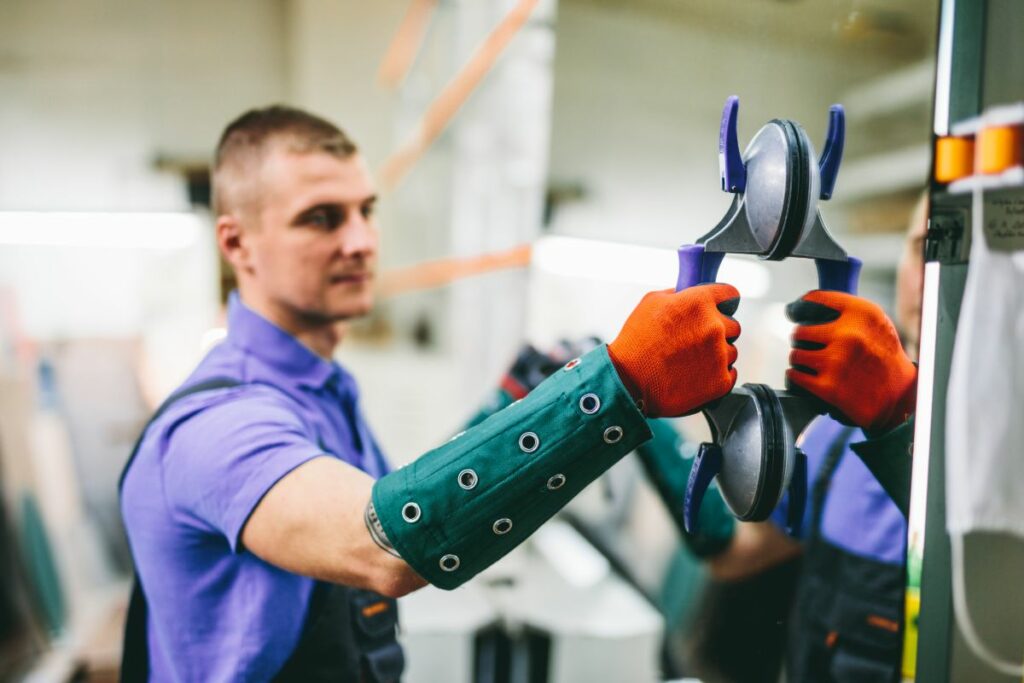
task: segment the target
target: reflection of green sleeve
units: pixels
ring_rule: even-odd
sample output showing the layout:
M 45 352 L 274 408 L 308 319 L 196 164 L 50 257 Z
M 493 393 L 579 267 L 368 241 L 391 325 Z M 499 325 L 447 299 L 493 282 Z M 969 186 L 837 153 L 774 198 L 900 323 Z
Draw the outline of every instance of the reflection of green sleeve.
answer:
M 865 441 L 851 444 L 851 448 L 859 455 L 869 469 L 902 512 L 906 515 L 909 507 L 912 461 L 914 418 L 912 417 L 901 425 L 882 435 L 875 437 L 870 437 Z
M 675 429 L 665 420 L 647 420 L 654 437 L 638 447 L 637 451 L 644 469 L 672 517 L 688 548 L 699 557 L 706 557 L 721 553 L 729 544 L 734 533 L 735 519 L 725 504 L 716 486 L 710 487 L 704 497 L 700 511 L 700 527 L 698 533 L 690 534 L 685 531 L 684 520 L 684 499 L 687 482 L 694 459 L 695 449 L 684 441 Z
M 683 504 L 686 486 L 696 450 L 695 446 L 686 442 L 667 420 L 649 419 L 648 424 L 654 437 L 636 449 L 643 468 L 676 524 L 681 536 L 692 553 L 698 557 L 708 557 L 723 551 L 731 541 L 736 520 L 726 506 L 715 483 L 708 490 L 701 505 L 699 533 L 686 534 L 683 517 Z M 466 429 L 483 422 L 486 418 L 513 403 L 513 398 L 499 387 L 480 410 L 467 422 Z
M 495 413 L 510 405 L 514 402 L 512 396 L 501 388 L 497 388 L 480 409 L 468 420 L 463 429 L 468 429 L 479 424 Z

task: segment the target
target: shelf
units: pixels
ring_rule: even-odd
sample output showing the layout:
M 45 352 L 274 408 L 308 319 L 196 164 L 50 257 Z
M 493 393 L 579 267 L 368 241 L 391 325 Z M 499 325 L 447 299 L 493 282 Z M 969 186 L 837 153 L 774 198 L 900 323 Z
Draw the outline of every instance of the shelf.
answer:
M 837 201 L 845 203 L 915 188 L 920 189 L 927 185 L 932 156 L 931 149 L 927 142 L 889 152 L 847 161 L 841 169 L 835 197 Z
M 1024 187 L 1024 166 L 1015 166 L 997 175 L 976 175 L 952 182 L 947 187 L 947 192 L 951 194 L 961 194 L 968 193 L 978 190 L 985 191 L 1003 189 Z
M 930 104 L 933 92 L 935 76 L 935 61 L 929 58 L 869 81 L 846 91 L 840 100 L 846 108 L 850 121 L 857 123 L 891 115 L 917 108 L 927 108 Z

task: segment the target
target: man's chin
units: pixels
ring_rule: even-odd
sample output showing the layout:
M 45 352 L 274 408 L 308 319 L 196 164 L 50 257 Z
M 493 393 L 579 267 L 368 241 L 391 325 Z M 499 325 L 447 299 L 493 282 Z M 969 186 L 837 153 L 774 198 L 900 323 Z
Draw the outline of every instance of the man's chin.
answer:
M 331 307 L 328 316 L 335 322 L 340 322 L 357 319 L 365 316 L 372 312 L 374 302 L 372 296 L 367 296 L 365 300 L 356 302 L 348 301 L 343 304 Z

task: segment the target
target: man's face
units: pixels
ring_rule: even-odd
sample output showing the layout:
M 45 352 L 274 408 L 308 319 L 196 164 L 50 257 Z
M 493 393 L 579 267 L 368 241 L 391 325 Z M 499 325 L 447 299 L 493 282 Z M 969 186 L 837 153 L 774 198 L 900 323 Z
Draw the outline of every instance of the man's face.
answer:
M 255 229 L 246 228 L 249 253 L 247 272 L 250 283 L 264 300 L 278 312 L 302 325 L 313 325 L 348 319 L 368 313 L 373 305 L 372 283 L 378 246 L 378 234 L 373 214 L 376 197 L 371 178 L 361 157 L 356 155 L 343 160 L 324 152 L 297 153 L 275 144 L 264 158 L 257 180 L 260 188 L 257 209 L 251 219 Z
M 923 250 L 927 226 L 927 203 L 924 199 L 918 203 L 913 213 L 906 237 L 903 254 L 897 270 L 896 291 L 896 321 L 910 350 L 915 351 L 919 340 L 920 332 L 924 270 Z

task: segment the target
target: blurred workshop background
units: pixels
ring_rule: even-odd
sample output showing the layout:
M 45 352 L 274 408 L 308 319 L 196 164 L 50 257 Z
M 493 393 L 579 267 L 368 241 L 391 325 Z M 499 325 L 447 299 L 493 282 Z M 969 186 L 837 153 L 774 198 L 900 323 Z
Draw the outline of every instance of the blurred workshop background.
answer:
M 382 241 L 378 306 L 352 327 L 338 355 L 362 385 L 365 411 L 392 461 L 403 464 L 449 437 L 487 396 L 524 340 L 542 349 L 564 338 L 613 337 L 642 292 L 675 284 L 675 249 L 713 228 L 732 201 L 719 187 L 717 147 L 721 109 L 728 95 L 740 95 L 740 145 L 772 117 L 799 120 L 820 149 L 833 102 L 847 107 L 847 148 L 834 197 L 821 210 L 836 240 L 866 263 L 860 292 L 891 310 L 895 270 L 909 217 L 929 177 L 939 0 L 374 0 L 4 0 L 0 5 L 0 642 L 0 680 L 113 680 L 131 563 L 118 517 L 116 481 L 139 430 L 153 409 L 223 334 L 222 306 L 232 282 L 211 234 L 209 161 L 223 125 L 247 108 L 277 102 L 301 106 L 337 122 L 357 141 L 378 179 Z M 611 671 L 632 670 L 636 681 L 689 672 L 693 635 L 689 625 L 705 571 L 681 551 L 676 530 L 629 458 L 574 502 L 576 524 L 557 522 L 494 570 L 508 576 L 543 557 L 531 590 L 501 593 L 501 580 L 482 577 L 444 601 L 428 590 L 409 597 L 402 613 L 412 681 L 481 681 L 481 635 L 499 621 L 513 633 L 509 671 L 487 680 L 623 680 Z M 729 258 L 720 276 L 742 292 L 739 375 L 743 380 L 782 386 L 790 329 L 783 306 L 816 284 L 810 262 Z M 542 679 L 515 663 L 519 646 L 533 653 L 540 633 L 556 634 Z M 698 415 L 678 424 L 693 441 L 706 437 L 708 428 Z

